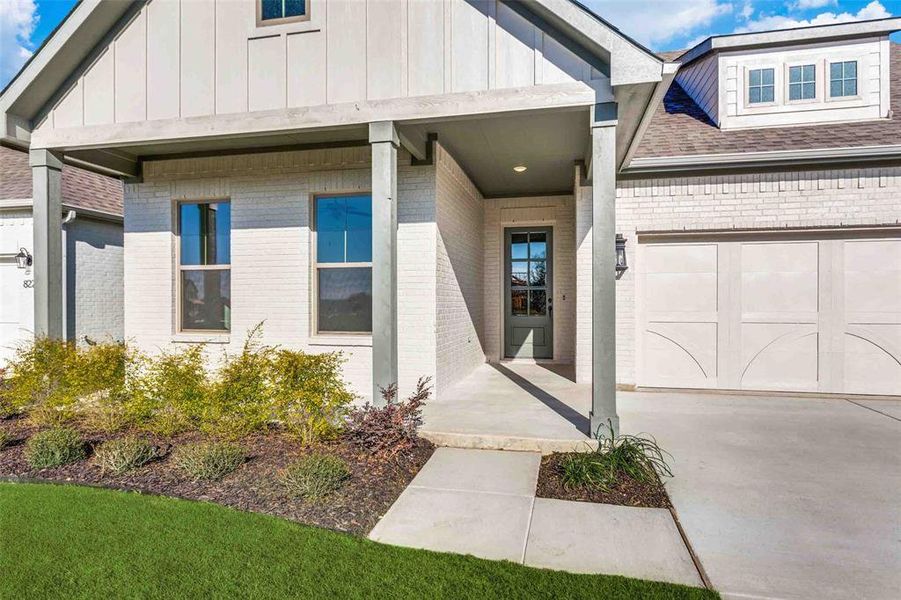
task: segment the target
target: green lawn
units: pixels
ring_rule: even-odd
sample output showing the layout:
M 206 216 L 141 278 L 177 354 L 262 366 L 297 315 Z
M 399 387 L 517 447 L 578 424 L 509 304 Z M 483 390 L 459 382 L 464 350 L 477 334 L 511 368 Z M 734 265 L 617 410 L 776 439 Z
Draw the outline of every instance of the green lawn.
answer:
M 235 511 L 216 505 L 82 487 L 0 483 L 0 598 L 289 598 L 573 598 L 610 599 L 627 598 L 715 599 L 717 595 L 698 589 L 609 576 L 574 575 L 467 557 L 392 547 L 317 528 L 306 527 L 272 517 Z

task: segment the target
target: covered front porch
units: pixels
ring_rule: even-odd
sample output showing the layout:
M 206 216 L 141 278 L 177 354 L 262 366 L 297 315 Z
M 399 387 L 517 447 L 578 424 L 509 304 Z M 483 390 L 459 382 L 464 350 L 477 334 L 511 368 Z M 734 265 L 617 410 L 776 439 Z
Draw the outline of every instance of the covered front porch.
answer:
M 587 383 L 575 383 L 575 365 L 529 361 L 502 361 L 482 365 L 425 406 L 422 435 L 437 444 L 457 447 L 549 452 L 582 449 L 590 440 L 590 412 L 592 404 L 592 385 Z

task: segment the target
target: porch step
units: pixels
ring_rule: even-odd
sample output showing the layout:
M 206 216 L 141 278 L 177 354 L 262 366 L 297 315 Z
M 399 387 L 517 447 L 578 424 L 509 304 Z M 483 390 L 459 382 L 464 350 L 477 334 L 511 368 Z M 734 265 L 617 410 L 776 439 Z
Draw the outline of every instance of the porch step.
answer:
M 585 451 L 596 446 L 597 442 L 588 438 L 574 439 L 556 439 L 527 437 L 508 435 L 498 435 L 420 430 L 420 436 L 430 441 L 437 446 L 470 449 L 500 450 L 530 452 L 539 452 L 544 455 L 559 452 L 566 452 Z

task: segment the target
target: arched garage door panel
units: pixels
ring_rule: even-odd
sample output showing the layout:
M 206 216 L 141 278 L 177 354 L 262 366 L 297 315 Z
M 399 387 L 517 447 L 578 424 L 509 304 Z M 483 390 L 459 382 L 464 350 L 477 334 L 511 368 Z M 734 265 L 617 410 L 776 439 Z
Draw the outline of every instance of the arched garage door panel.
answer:
M 840 238 L 815 239 L 803 238 L 715 239 L 686 242 L 657 241 L 640 243 L 637 264 L 639 384 L 646 386 L 801 391 L 873 394 L 901 394 L 901 238 Z

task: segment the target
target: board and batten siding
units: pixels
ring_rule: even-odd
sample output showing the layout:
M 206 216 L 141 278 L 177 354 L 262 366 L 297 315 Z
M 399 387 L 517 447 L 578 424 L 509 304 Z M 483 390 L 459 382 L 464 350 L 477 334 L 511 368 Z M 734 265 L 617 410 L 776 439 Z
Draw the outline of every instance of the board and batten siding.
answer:
M 577 82 L 609 90 L 609 79 L 501 0 L 309 0 L 311 19 L 297 23 L 257 27 L 254 0 L 149 0 L 59 98 L 39 127 L 62 128 L 272 110 L 335 104 Z
M 712 54 L 707 57 L 692 64 L 677 73 L 676 81 L 685 91 L 711 119 L 715 123 L 719 124 L 719 81 L 718 74 L 719 58 L 717 54 Z

